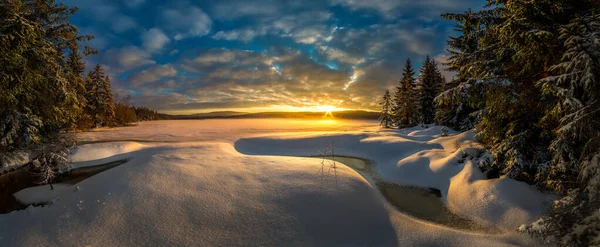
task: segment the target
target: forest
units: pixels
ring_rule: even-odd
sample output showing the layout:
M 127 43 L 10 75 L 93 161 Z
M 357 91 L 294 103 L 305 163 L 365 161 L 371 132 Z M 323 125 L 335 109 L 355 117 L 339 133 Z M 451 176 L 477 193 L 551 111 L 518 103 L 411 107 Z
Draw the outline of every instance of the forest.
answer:
M 455 22 L 458 35 L 449 38 L 447 45 L 451 57 L 445 65 L 458 74 L 452 81 L 446 83 L 441 79 L 433 61 L 427 58 L 416 78 L 409 60 L 393 96 L 388 90 L 381 100 L 382 111 L 380 116 L 381 126 L 402 128 L 415 125 L 438 124 L 462 131 L 475 129 L 478 140 L 485 144 L 493 159 L 479 165 L 489 178 L 505 176 L 539 186 L 540 190 L 551 191 L 562 197 L 552 205 L 547 215 L 531 225 L 522 227 L 518 230 L 538 236 L 551 237 L 560 246 L 577 246 L 600 245 L 600 38 L 600 2 L 596 1 L 489 1 L 483 10 L 442 15 L 447 19 Z
M 69 17 L 76 12 L 76 8 L 52 1 L 27 1 L 11 0 L 0 5 L 0 81 L 0 150 L 8 151 L 45 142 L 53 142 L 57 133 L 84 131 L 94 127 L 104 127 L 124 126 L 138 121 L 153 120 L 160 117 L 156 111 L 131 105 L 128 96 L 116 103 L 111 88 L 111 81 L 101 65 L 97 65 L 87 73 L 83 59 L 86 55 L 98 54 L 95 49 L 85 44 L 94 37 L 81 34 L 77 28 L 69 22 Z
M 77 142 L 71 133 L 76 133 L 99 127 L 129 126 L 139 121 L 155 120 L 164 117 L 156 112 L 145 107 L 137 107 L 131 104 L 129 95 L 117 102 L 111 88 L 111 79 L 102 66 L 98 65 L 86 72 L 86 66 L 83 60 L 85 56 L 99 53 L 85 44 L 94 38 L 89 35 L 82 35 L 77 28 L 69 22 L 69 17 L 76 12 L 76 8 L 52 1 L 30 1 L 10 0 L 0 3 L 0 163 L 10 163 L 23 152 L 30 154 L 30 161 L 25 166 L 30 177 L 40 184 L 50 183 L 63 172 L 69 154 Z

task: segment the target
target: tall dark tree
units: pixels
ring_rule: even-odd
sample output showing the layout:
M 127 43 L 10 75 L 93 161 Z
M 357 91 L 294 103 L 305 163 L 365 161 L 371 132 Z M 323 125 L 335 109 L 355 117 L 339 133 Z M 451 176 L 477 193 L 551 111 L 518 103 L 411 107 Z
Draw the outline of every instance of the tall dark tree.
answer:
M 91 120 L 89 115 L 86 111 L 87 102 L 86 97 L 87 92 L 86 90 L 84 76 L 85 65 L 81 58 L 83 58 L 82 54 L 79 50 L 78 43 L 74 42 L 71 47 L 70 52 L 67 58 L 67 65 L 69 80 L 71 82 L 71 86 L 75 89 L 76 95 L 73 109 L 71 110 L 75 113 L 72 122 L 71 129 L 83 129 L 87 128 L 91 125 L 90 122 Z
M 114 96 L 112 92 L 111 81 L 108 75 L 106 75 L 102 81 L 103 82 L 102 86 L 104 95 L 103 102 L 103 106 L 102 110 L 104 114 L 104 120 L 105 124 L 109 126 L 113 126 L 115 122 L 114 123 L 115 115 L 115 101 Z
M 382 105 L 382 110 L 380 115 L 380 119 L 381 125 L 385 128 L 390 128 L 392 127 L 394 122 L 393 119 L 392 111 L 394 107 L 394 104 L 391 96 L 389 90 L 386 90 L 385 94 L 384 94 L 380 103 L 381 107 Z
M 413 126 L 417 125 L 419 123 L 418 102 L 418 93 L 416 89 L 416 84 L 415 73 L 413 70 L 411 60 L 407 59 L 402 75 L 403 76 L 396 88 L 395 96 L 394 98 L 395 106 L 393 111 L 395 124 L 401 128 Z
M 96 125 L 107 126 L 112 125 L 114 121 L 115 111 L 114 98 L 111 90 L 109 77 L 105 73 L 101 65 L 96 65 L 94 69 L 88 73 L 86 80 L 86 99 L 88 103 L 89 113 L 93 121 Z
M 550 146 L 552 153 L 552 166 L 547 167 L 538 175 L 538 179 L 544 186 L 567 193 L 566 197 L 553 204 L 549 215 L 542 219 L 543 228 L 529 228 L 532 233 L 544 236 L 557 236 L 561 245 L 595 246 L 600 245 L 600 56 L 598 52 L 600 48 L 600 15 L 596 12 L 589 12 L 585 15 L 577 17 L 560 29 L 560 38 L 566 49 L 560 62 L 550 68 L 552 75 L 539 81 L 544 93 L 556 97 L 555 105 L 548 112 L 544 119 L 558 119 L 558 125 L 554 131 L 555 136 Z
M 70 126 L 77 113 L 74 109 L 79 107 L 74 81 L 65 65 L 67 60 L 64 54 L 69 50 L 69 44 L 76 40 L 86 41 L 89 37 L 80 36 L 75 27 L 68 22 L 68 17 L 77 10 L 60 3 L 58 4 L 51 0 L 39 1 L 6 0 L 0 7 L 0 75 L 0 148 L 11 147 L 40 141 L 42 135 L 57 132 L 61 129 Z
M 482 23 L 479 14 L 469 10 L 462 14 L 447 14 L 442 16 L 456 22 L 455 31 L 459 34 L 447 40 L 448 51 L 451 55 L 449 60 L 445 64 L 449 70 L 457 73 L 456 78 L 444 86 L 442 93 L 435 99 L 438 109 L 436 113 L 436 121 L 458 130 L 464 131 L 473 129 L 478 121 L 482 111 L 478 111 L 485 107 L 485 89 L 482 84 L 470 80 L 474 78 L 482 77 L 484 73 L 475 69 L 476 67 L 470 65 L 479 53 L 478 48 L 478 43 L 481 37 L 480 31 Z
M 434 100 L 436 96 L 440 93 L 441 89 L 441 75 L 438 69 L 434 60 L 427 56 L 425 61 L 420 71 L 419 84 L 419 100 L 420 108 L 419 106 L 421 122 L 425 124 L 429 124 L 435 122 L 435 104 Z
M 558 245 L 573 246 L 598 245 L 600 214 L 599 192 L 600 188 L 598 130 L 598 105 L 594 99 L 598 88 L 598 27 L 596 13 L 600 6 L 599 1 L 549 1 L 501 0 L 488 2 L 488 9 L 445 17 L 456 20 L 463 28 L 461 36 L 451 39 L 455 46 L 450 45 L 455 52 L 449 63 L 459 71 L 459 85 L 443 94 L 444 99 L 461 96 L 461 100 L 480 110 L 477 136 L 491 151 L 493 162 L 481 168 L 488 170 L 487 174 L 504 174 L 516 179 L 538 184 L 542 188 L 550 189 L 567 196 L 553 204 L 551 213 L 534 228 L 523 227 L 528 231 L 545 236 L 550 236 Z

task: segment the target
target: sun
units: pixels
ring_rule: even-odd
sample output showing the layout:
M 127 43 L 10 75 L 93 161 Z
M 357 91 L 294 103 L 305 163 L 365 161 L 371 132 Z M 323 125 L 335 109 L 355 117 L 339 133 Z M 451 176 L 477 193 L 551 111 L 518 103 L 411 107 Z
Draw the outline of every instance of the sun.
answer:
M 327 114 L 331 114 L 331 112 L 336 110 L 337 108 L 334 106 L 325 105 L 323 106 L 317 106 L 316 108 L 320 111 L 325 112 Z
M 332 112 L 333 111 L 337 110 L 337 108 L 333 106 L 328 105 L 324 105 L 322 106 L 317 106 L 316 108 L 318 111 L 325 112 L 325 117 L 333 117 Z

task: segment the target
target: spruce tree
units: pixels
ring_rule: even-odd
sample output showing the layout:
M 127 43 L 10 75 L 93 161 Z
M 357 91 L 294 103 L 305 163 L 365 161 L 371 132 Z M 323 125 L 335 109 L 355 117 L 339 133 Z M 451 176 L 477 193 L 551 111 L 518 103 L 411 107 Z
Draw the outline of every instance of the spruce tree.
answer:
M 448 47 L 448 51 L 451 55 L 449 60 L 445 64 L 449 70 L 457 73 L 457 77 L 444 86 L 442 93 L 435 99 L 438 109 L 436 113 L 436 121 L 458 130 L 465 131 L 473 129 L 478 121 L 485 103 L 485 90 L 480 84 L 472 83 L 471 79 L 481 77 L 483 73 L 479 71 L 474 70 L 475 66 L 470 66 L 478 51 L 478 44 L 481 34 L 477 31 L 480 27 L 481 21 L 478 13 L 469 10 L 462 14 L 449 14 L 443 15 L 444 18 L 456 21 L 455 31 L 459 34 L 450 38 L 447 42 Z
M 418 96 L 416 88 L 415 74 L 413 70 L 411 60 L 407 59 L 405 67 L 402 74 L 402 78 L 399 82 L 399 84 L 396 88 L 395 99 L 394 97 L 395 106 L 393 111 L 395 124 L 400 128 L 415 126 L 419 123 L 418 117 L 417 104 Z
M 50 1 L 24 1 L 10 0 L 0 5 L 0 107 L 0 149 L 19 146 L 40 141 L 43 135 L 53 133 L 70 124 L 73 114 L 70 109 L 76 103 L 71 99 L 75 98 L 76 93 L 70 85 L 69 77 L 62 66 L 64 62 L 62 47 L 56 45 L 55 40 L 66 40 L 77 38 L 77 34 L 63 28 L 69 25 L 63 18 L 74 11 L 61 4 L 55 4 Z
M 108 75 L 106 75 L 102 81 L 103 97 L 103 105 L 102 111 L 103 109 L 103 115 L 105 124 L 109 126 L 113 126 L 115 122 L 115 102 L 111 87 L 111 81 Z
M 69 77 L 69 82 L 70 80 L 72 87 L 75 89 L 76 95 L 73 109 L 72 110 L 74 114 L 73 124 L 70 129 L 84 129 L 88 127 L 90 121 L 89 116 L 86 111 L 87 102 L 86 97 L 86 90 L 85 86 L 84 73 L 85 65 L 82 60 L 83 56 L 79 51 L 78 43 L 74 42 L 71 47 L 70 52 L 67 58 L 67 65 Z
M 86 80 L 86 99 L 88 103 L 89 110 L 88 111 L 95 125 L 105 126 L 109 126 L 113 124 L 115 115 L 114 102 L 114 98 L 111 90 L 109 77 L 105 73 L 102 67 L 98 63 L 92 71 L 88 72 Z
M 435 104 L 434 99 L 439 93 L 441 89 L 441 76 L 437 67 L 434 60 L 427 56 L 425 61 L 420 71 L 419 84 L 419 94 L 420 114 L 421 122 L 424 124 L 429 124 L 435 122 Z
M 386 90 L 385 94 L 384 95 L 380 104 L 382 106 L 382 110 L 380 115 L 380 119 L 381 125 L 385 128 L 391 128 L 393 125 L 393 118 L 392 111 L 394 107 L 393 101 L 390 94 L 389 90 Z
M 597 170 L 600 162 L 598 134 L 598 105 L 591 95 L 598 92 L 598 58 L 598 30 L 593 11 L 600 8 L 599 1 L 551 1 L 501 0 L 488 2 L 488 9 L 476 12 L 445 16 L 458 21 L 464 28 L 460 36 L 451 39 L 455 46 L 449 45 L 454 52 L 450 62 L 459 72 L 459 85 L 441 95 L 438 99 L 444 100 L 459 96 L 461 101 L 476 108 L 480 121 L 477 127 L 477 137 L 489 148 L 493 159 L 489 166 L 482 167 L 489 175 L 507 175 L 512 178 L 534 183 L 545 189 L 550 189 L 567 196 L 553 204 L 550 214 L 536 224 L 536 228 L 521 228 L 527 231 L 549 237 L 559 245 L 570 246 L 598 245 L 600 216 L 598 195 L 600 180 Z
M 561 62 L 550 68 L 553 75 L 538 81 L 544 92 L 557 98 L 556 103 L 546 115 L 545 119 L 558 119 L 558 126 L 555 130 L 556 135 L 551 144 L 550 149 L 553 153 L 552 166 L 546 166 L 537 178 L 547 187 L 567 194 L 567 196 L 553 204 L 549 215 L 538 222 L 542 227 L 526 229 L 531 233 L 543 236 L 555 236 L 560 245 L 594 246 L 600 244 L 600 56 L 598 52 L 600 48 L 600 14 L 588 11 L 587 15 L 574 18 L 571 22 L 560 29 L 560 37 L 566 49 L 562 57 Z

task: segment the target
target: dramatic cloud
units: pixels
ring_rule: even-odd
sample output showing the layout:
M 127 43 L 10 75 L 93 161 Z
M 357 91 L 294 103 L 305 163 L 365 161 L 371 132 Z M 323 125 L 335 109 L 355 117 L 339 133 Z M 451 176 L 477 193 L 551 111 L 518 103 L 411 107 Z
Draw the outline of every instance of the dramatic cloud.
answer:
M 178 40 L 190 37 L 201 36 L 207 35 L 210 31 L 212 23 L 211 18 L 199 8 L 191 6 L 183 6 L 177 9 L 167 9 L 161 14 L 166 28 L 174 34 L 173 39 Z
M 146 32 L 142 35 L 143 45 L 144 48 L 150 52 L 154 52 L 162 50 L 164 46 L 170 42 L 170 40 L 160 29 L 156 28 L 152 28 Z
M 148 69 L 144 70 L 130 76 L 127 81 L 131 82 L 135 86 L 139 86 L 145 83 L 154 82 L 167 78 L 176 76 L 177 71 L 170 63 L 165 65 L 160 65 L 154 66 Z
M 156 62 L 152 60 L 150 54 L 143 50 L 137 47 L 131 46 L 121 48 L 111 49 L 105 52 L 102 56 L 101 63 L 105 65 L 111 73 L 121 73 L 128 70 L 135 69 L 141 66 L 155 64 Z
M 244 30 L 221 31 L 217 32 L 216 34 L 211 37 L 218 40 L 240 40 L 246 42 L 253 40 L 256 36 L 265 34 L 265 31 L 259 32 L 255 30 L 247 29 L 242 29 Z
M 442 19 L 439 14 L 477 8 L 484 4 L 485 0 L 426 0 L 420 1 L 398 0 L 337 0 L 315 1 L 255 0 L 213 0 L 199 1 L 177 0 L 169 2 L 154 0 L 123 1 L 119 0 L 65 0 L 80 7 L 81 11 L 74 19 L 80 30 L 95 35 L 98 39 L 90 43 L 100 50 L 101 54 L 86 58 L 87 64 L 103 63 L 114 80 L 115 91 L 122 95 L 132 94 L 133 102 L 171 113 L 188 113 L 230 108 L 271 109 L 313 109 L 318 106 L 329 105 L 344 108 L 377 110 L 380 97 L 383 92 L 396 86 L 407 58 L 411 58 L 417 72 L 426 55 L 433 57 L 441 70 L 446 68 L 441 64 L 449 59 L 445 51 L 447 37 L 453 33 L 453 23 Z M 449 80 L 455 75 L 451 72 L 443 71 L 444 76 Z
M 107 24 L 111 27 L 113 32 L 121 33 L 132 30 L 138 27 L 137 23 L 135 21 L 132 17 L 125 15 L 121 9 L 119 3 L 114 1 L 105 1 L 83 0 L 65 0 L 65 3 L 71 6 L 77 6 L 80 10 L 82 12 L 88 15 L 95 21 L 105 24 Z

